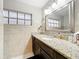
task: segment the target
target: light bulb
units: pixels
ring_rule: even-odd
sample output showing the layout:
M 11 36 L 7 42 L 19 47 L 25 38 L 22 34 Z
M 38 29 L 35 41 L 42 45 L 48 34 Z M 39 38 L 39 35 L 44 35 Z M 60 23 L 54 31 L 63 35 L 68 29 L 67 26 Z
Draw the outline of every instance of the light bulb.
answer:
M 57 4 L 55 3 L 53 3 L 52 6 L 53 9 L 56 9 L 57 8 Z
M 49 6 L 49 8 L 44 10 L 44 12 L 46 15 L 51 13 L 52 11 L 52 10 Z

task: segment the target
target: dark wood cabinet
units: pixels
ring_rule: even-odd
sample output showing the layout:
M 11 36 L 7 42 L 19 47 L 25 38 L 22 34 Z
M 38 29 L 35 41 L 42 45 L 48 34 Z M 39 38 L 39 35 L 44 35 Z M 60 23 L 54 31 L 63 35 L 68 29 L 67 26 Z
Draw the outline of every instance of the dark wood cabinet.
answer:
M 39 55 L 37 54 L 41 55 L 44 59 L 68 59 L 62 55 L 47 45 L 38 39 L 36 37 L 32 36 L 33 48 L 34 55 Z
M 66 58 L 57 52 L 55 52 L 56 54 L 56 59 L 68 59 Z
M 33 43 L 32 45 L 34 54 L 36 55 L 40 54 L 40 45 L 39 47 L 38 42 L 35 37 L 32 37 L 32 42 L 33 40 L 32 44 Z
M 45 59 L 51 59 L 51 57 L 42 49 L 40 49 L 40 55 Z

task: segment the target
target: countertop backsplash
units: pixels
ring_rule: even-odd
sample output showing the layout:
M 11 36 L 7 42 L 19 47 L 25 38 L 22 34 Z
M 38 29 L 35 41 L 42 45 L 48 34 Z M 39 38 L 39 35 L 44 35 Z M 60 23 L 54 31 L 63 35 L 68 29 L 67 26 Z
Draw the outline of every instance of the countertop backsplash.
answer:
M 64 32 L 66 33 L 62 32 L 57 32 L 51 31 L 47 31 L 43 33 L 43 34 L 57 38 L 61 39 L 60 38 L 60 36 L 62 36 L 64 40 L 69 40 L 67 41 L 73 42 L 74 40 L 74 33 L 68 33 Z

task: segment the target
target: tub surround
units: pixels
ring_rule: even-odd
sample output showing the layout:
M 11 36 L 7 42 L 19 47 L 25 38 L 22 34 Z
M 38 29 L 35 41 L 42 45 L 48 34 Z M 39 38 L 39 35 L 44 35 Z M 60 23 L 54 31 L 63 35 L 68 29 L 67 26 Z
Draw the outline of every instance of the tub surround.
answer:
M 78 46 L 75 44 L 68 41 L 55 38 L 47 35 L 35 33 L 32 33 L 32 36 L 36 37 L 36 38 L 50 47 L 56 51 L 60 54 L 68 59 L 79 59 L 79 46 Z

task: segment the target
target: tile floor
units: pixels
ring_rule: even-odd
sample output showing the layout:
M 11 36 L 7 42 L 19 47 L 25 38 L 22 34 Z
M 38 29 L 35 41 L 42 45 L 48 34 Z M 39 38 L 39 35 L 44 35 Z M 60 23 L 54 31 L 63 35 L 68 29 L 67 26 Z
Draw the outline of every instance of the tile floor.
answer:
M 33 53 L 26 54 L 26 57 L 24 58 L 24 56 L 19 56 L 11 58 L 12 59 L 22 59 L 26 59 L 33 56 Z

